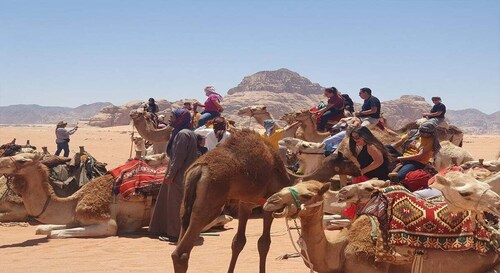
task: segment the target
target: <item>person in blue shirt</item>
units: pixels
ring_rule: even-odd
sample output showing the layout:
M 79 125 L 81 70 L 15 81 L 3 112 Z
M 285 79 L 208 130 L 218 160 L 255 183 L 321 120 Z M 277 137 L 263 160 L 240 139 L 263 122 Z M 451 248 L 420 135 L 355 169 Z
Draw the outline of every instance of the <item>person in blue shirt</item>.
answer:
M 360 89 L 359 95 L 364 101 L 361 111 L 355 112 L 355 116 L 361 118 L 361 126 L 365 126 L 372 127 L 378 123 L 380 118 L 381 106 L 379 99 L 372 95 L 371 89 L 366 87 Z

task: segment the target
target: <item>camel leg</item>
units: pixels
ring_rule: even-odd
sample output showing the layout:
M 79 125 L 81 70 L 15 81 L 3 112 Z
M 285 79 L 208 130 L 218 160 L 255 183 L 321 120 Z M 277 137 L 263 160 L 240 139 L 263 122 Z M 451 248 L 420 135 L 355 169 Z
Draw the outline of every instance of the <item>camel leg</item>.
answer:
M 246 239 L 245 234 L 247 222 L 250 216 L 252 211 L 253 205 L 244 202 L 240 202 L 238 214 L 238 227 L 237 232 L 234 237 L 232 243 L 232 255 L 230 265 L 227 273 L 233 273 L 235 268 L 236 262 L 240 253 L 244 247 L 246 243 Z
M 41 225 L 37 226 L 35 234 L 38 235 L 49 235 L 52 230 L 57 230 L 66 229 L 67 227 L 67 225 L 52 225 L 49 224 L 45 225 Z
M 115 236 L 117 232 L 117 226 L 115 220 L 109 220 L 109 221 L 99 224 L 80 227 L 67 229 L 53 230 L 49 232 L 48 238 L 62 238 L 85 237 L 92 237 L 111 236 Z
M 180 238 L 176 248 L 171 255 L 174 267 L 174 273 L 183 273 L 187 272 L 190 253 L 203 228 L 217 218 L 222 210 L 227 196 L 225 195 L 220 196 L 220 192 L 208 191 L 206 183 L 198 183 L 198 191 L 197 198 L 194 203 L 189 222 L 189 224 L 186 230 L 182 227 L 181 228 Z M 204 194 L 199 194 L 203 192 Z
M 340 187 L 341 189 L 347 185 L 347 175 L 339 175 L 340 183 Z
M 267 256 L 270 246 L 271 242 L 270 233 L 272 223 L 274 218 L 272 217 L 272 213 L 267 211 L 263 213 L 263 232 L 261 237 L 259 238 L 258 243 L 258 249 L 260 258 L 259 267 L 259 272 L 261 273 L 265 273 L 266 269 L 266 260 Z

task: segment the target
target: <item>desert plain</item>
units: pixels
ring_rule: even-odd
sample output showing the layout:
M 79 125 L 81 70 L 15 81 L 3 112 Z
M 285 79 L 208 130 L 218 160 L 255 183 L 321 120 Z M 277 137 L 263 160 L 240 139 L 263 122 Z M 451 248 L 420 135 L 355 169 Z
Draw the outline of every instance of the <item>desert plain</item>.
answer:
M 44 236 L 35 235 L 35 226 L 30 226 L 25 223 L 0 223 L 0 272 L 174 272 L 170 256 L 175 246 L 149 236 L 144 232 L 104 238 L 96 238 L 48 239 Z M 99 161 L 107 163 L 108 170 L 125 163 L 131 154 L 131 140 L 132 126 L 121 126 L 105 128 L 83 126 L 71 137 L 70 147 L 72 156 L 82 146 Z M 189 272 L 209 272 L 218 273 L 227 271 L 231 255 L 231 242 L 237 228 L 237 219 L 225 225 L 225 230 L 210 234 L 218 236 L 202 236 L 191 253 Z M 299 257 L 286 260 L 275 260 L 280 255 L 295 252 L 288 235 L 283 218 L 273 222 L 271 234 L 272 242 L 267 261 L 267 272 L 310 272 Z M 15 137 L 18 144 L 25 144 L 27 140 L 41 151 L 41 146 L 47 146 L 50 153 L 54 153 L 56 148 L 54 131 L 55 125 L 1 125 L 0 130 L 0 145 L 9 142 Z M 235 272 L 258 272 L 259 258 L 257 248 L 257 242 L 262 229 L 262 221 L 258 219 L 251 219 L 247 227 L 247 243 L 239 258 Z M 500 150 L 500 135 L 465 135 L 463 147 L 471 153 L 475 159 L 482 158 L 486 160 L 494 159 Z M 293 231 L 294 238 L 297 239 L 297 233 Z

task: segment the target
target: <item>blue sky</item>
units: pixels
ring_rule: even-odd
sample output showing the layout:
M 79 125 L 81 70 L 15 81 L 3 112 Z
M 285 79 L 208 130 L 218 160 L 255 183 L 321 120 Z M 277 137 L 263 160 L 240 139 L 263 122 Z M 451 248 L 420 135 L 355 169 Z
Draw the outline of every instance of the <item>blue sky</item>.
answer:
M 129 1 L 125 0 L 77 1 L 44 1 L 0 0 L 0 105 L 31 104 L 74 107 L 82 104 L 104 101 L 119 105 L 132 100 L 146 100 L 151 97 L 173 100 L 184 98 L 204 99 L 203 86 L 212 85 L 223 95 L 245 77 L 259 71 L 288 68 L 323 86 L 335 86 L 360 102 L 357 93 L 360 87 L 370 87 L 381 101 L 398 98 L 405 94 L 422 95 L 429 101 L 431 96 L 440 95 L 449 109 L 476 108 L 486 113 L 500 111 L 500 1 L 225 1 Z

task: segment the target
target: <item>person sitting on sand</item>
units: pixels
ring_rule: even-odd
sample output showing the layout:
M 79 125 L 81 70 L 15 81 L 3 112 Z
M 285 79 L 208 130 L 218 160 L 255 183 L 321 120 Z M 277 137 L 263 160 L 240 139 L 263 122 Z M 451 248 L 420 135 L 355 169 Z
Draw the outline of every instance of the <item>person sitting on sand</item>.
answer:
M 70 135 L 74 134 L 77 130 L 79 126 L 75 126 L 72 130 L 66 130 L 67 123 L 62 121 L 61 121 L 57 124 L 55 132 L 56 138 L 57 149 L 55 153 L 56 156 L 59 156 L 62 150 L 64 150 L 64 155 L 63 153 L 64 158 L 69 156 L 69 149 Z

